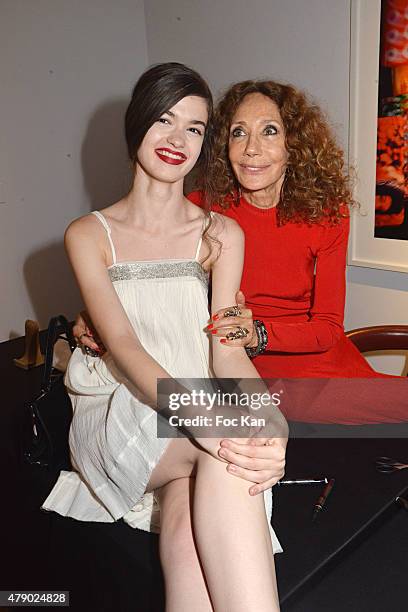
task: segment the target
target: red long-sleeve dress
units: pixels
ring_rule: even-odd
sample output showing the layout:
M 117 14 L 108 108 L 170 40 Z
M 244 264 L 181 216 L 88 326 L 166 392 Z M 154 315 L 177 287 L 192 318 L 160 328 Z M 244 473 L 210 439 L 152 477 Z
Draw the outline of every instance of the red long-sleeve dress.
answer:
M 213 209 L 237 221 L 245 233 L 245 258 L 241 288 L 245 295 L 247 307 L 252 308 L 254 319 L 261 319 L 267 328 L 268 338 L 267 351 L 252 361 L 263 378 L 366 379 L 350 382 L 333 381 L 329 394 L 305 406 L 297 403 L 282 408 L 287 418 L 312 422 L 339 423 L 347 424 L 408 421 L 408 380 L 376 373 L 344 333 L 343 324 L 345 300 L 345 272 L 349 225 L 349 217 L 342 218 L 339 224 L 323 223 L 292 223 L 278 224 L 276 208 L 260 209 L 242 199 L 227 210 L 215 205 Z M 188 196 L 195 203 L 200 204 L 201 196 L 197 191 Z M 378 379 L 370 384 L 367 379 Z

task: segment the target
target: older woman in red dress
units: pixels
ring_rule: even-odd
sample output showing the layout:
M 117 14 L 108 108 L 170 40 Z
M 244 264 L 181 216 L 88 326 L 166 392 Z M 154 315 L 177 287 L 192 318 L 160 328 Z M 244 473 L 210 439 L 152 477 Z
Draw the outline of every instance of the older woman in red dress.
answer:
M 345 272 L 349 224 L 349 207 L 353 205 L 349 176 L 344 166 L 343 156 L 320 109 L 294 87 L 270 81 L 245 81 L 230 87 L 218 104 L 214 153 L 211 176 L 207 177 L 208 191 L 216 210 L 237 221 L 245 232 L 245 260 L 241 288 L 245 295 L 236 296 L 242 314 L 235 317 L 229 308 L 214 314 L 207 330 L 221 337 L 221 342 L 232 345 L 244 345 L 254 357 L 254 365 L 264 378 L 299 378 L 346 379 L 342 387 L 338 380 L 325 388 L 325 395 L 319 394 L 319 401 L 313 401 L 313 387 L 309 384 L 309 402 L 284 402 L 282 409 L 288 419 L 313 422 L 355 424 L 408 421 L 408 380 L 376 373 L 344 334 Z M 245 338 L 234 338 L 238 327 L 249 331 Z M 200 204 L 201 193 L 195 192 L 189 197 Z M 342 388 L 349 401 L 338 395 Z

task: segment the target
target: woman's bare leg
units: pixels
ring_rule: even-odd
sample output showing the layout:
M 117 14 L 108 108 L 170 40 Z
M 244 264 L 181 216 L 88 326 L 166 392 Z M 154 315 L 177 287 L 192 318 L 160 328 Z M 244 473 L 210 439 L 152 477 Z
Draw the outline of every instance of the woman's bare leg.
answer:
M 229 612 L 270 612 L 279 610 L 274 561 L 270 535 L 264 504 L 263 495 L 249 496 L 247 482 L 236 477 L 233 481 L 222 463 L 203 453 L 199 460 L 197 469 L 193 510 L 194 531 L 200 559 L 203 566 L 208 586 L 216 611 Z
M 279 610 L 272 548 L 264 505 L 263 496 L 249 496 L 246 482 L 230 475 L 226 470 L 225 464 L 198 448 L 187 439 L 172 440 L 152 475 L 148 490 L 153 490 L 168 484 L 174 479 L 196 476 L 193 506 L 193 528 L 199 554 L 215 612 L 273 612 Z M 184 610 L 180 606 L 176 612 L 190 612 L 191 606 Z
M 212 612 L 213 608 L 211 604 L 193 536 L 192 521 L 191 496 L 193 495 L 194 479 L 186 478 L 181 478 L 171 482 L 157 491 L 161 514 L 160 557 L 165 580 L 166 612 L 178 612 L 186 610 L 197 612 Z

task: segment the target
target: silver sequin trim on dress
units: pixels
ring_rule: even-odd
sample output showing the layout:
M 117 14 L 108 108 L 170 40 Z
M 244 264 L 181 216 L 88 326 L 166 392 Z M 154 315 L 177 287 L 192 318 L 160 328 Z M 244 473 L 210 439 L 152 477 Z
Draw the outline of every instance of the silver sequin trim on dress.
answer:
M 120 263 L 115 264 L 109 268 L 109 274 L 112 282 L 118 281 L 138 279 L 157 279 L 164 278 L 193 277 L 198 279 L 207 287 L 208 285 L 209 275 L 197 261 L 189 260 L 185 261 L 163 262 L 142 262 Z

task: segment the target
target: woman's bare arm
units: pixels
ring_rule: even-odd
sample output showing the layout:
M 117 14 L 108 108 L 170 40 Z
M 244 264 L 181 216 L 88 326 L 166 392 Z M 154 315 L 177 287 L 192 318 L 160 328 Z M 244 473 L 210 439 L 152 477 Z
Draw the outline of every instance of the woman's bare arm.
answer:
M 277 408 L 270 397 L 269 404 L 266 396 L 270 395 L 268 389 L 262 380 L 243 347 L 237 346 L 233 347 L 223 345 L 215 335 L 212 343 L 213 353 L 213 369 L 217 378 L 239 379 L 239 392 L 250 398 L 254 394 L 265 394 L 265 401 L 261 409 L 257 408 L 257 416 L 265 416 L 268 424 L 261 434 L 263 439 L 274 437 L 287 438 L 287 423 L 283 416 Z M 235 221 L 227 218 L 220 219 L 215 216 L 216 222 L 217 236 L 222 245 L 220 254 L 213 266 L 212 283 L 212 311 L 225 307 L 233 302 L 240 285 L 244 258 L 244 235 L 242 230 Z
M 216 312 L 235 303 L 235 297 L 240 285 L 244 260 L 244 233 L 236 222 L 226 217 L 215 217 L 217 236 L 222 245 L 220 254 L 213 266 L 212 277 L 212 298 L 211 311 Z M 213 366 L 216 376 L 223 378 L 260 378 L 256 369 L 247 356 L 244 348 L 240 346 L 224 346 L 216 336 L 213 339 Z

